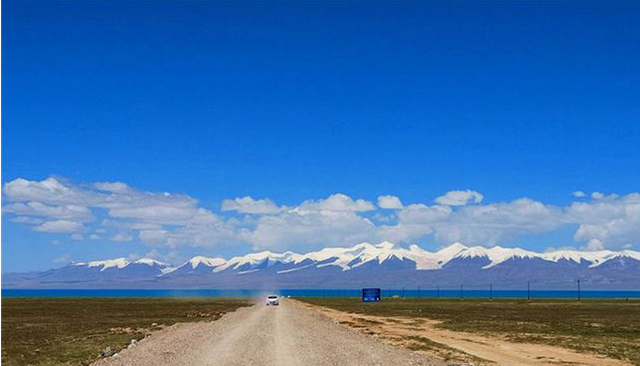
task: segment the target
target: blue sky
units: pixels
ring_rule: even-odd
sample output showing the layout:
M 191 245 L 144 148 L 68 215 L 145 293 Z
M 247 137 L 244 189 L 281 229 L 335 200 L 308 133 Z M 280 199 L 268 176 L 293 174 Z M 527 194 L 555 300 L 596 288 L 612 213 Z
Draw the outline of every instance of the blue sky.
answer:
M 69 260 L 151 255 L 175 262 L 194 254 L 231 256 L 256 249 L 305 250 L 327 245 L 345 245 L 361 239 L 417 242 L 432 250 L 454 239 L 485 245 L 499 244 L 541 250 L 551 247 L 640 248 L 638 192 L 640 185 L 640 6 L 633 2 L 474 2 L 376 3 L 88 2 L 4 2 L 2 11 L 2 180 L 3 184 L 2 271 L 49 268 Z M 119 202 L 151 199 L 150 207 L 136 201 L 141 210 L 154 210 L 163 205 L 206 211 L 206 223 L 194 224 L 195 214 L 181 221 L 143 217 L 102 201 L 110 194 Z M 450 191 L 469 191 L 481 193 L 482 201 L 471 199 L 459 205 L 440 205 L 435 200 Z M 403 206 L 385 210 L 377 203 L 380 195 L 398 196 Z M 116 192 L 95 187 L 103 182 L 122 182 Z M 72 217 L 58 212 L 69 205 L 84 212 Z M 487 221 L 483 209 L 498 213 L 494 221 Z M 78 195 L 61 201 L 63 189 Z M 276 229 L 292 234 L 286 238 L 273 234 Z M 70 224 L 54 227 L 61 217 Z M 575 191 L 584 191 L 587 197 L 573 197 Z

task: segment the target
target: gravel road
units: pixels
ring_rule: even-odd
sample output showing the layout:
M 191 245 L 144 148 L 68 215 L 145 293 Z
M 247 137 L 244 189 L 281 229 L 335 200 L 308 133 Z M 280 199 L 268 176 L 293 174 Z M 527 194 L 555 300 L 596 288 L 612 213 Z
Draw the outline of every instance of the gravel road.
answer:
M 217 321 L 206 323 L 182 323 L 167 328 L 140 342 L 134 347 L 122 351 L 115 356 L 97 361 L 94 366 L 146 366 L 173 365 L 196 366 L 204 365 L 219 366 L 241 365 L 246 366 L 327 366 L 331 365 L 360 366 L 385 365 L 416 365 L 445 366 L 442 361 L 429 358 L 407 350 L 390 346 L 374 338 L 339 324 L 312 310 L 306 309 L 292 301 L 283 300 L 279 307 L 267 307 L 261 304 L 227 314 Z

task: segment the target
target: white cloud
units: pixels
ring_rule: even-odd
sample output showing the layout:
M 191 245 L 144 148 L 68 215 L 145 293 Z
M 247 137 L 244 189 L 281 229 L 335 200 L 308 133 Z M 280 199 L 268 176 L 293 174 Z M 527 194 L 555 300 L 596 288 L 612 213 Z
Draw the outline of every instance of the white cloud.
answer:
M 266 216 L 260 218 L 254 230 L 244 230 L 243 235 L 244 239 L 258 248 L 285 249 L 294 245 L 299 248 L 325 245 L 331 243 L 353 243 L 369 239 L 374 231 L 375 226 L 371 221 L 352 212 L 334 212 L 330 211 L 318 212 L 304 212 L 292 210 L 278 215 Z
M 71 221 L 63 220 L 59 220 L 55 221 L 48 221 L 41 224 L 35 227 L 36 231 L 51 233 L 69 233 L 67 234 L 77 233 L 83 231 L 83 225 L 79 223 Z
M 168 237 L 169 231 L 162 229 L 156 230 L 143 230 L 139 232 L 139 236 L 142 241 L 149 244 L 157 245 L 168 244 Z
M 435 200 L 438 204 L 442 205 L 453 206 L 463 206 L 468 204 L 481 203 L 483 199 L 483 195 L 478 192 L 467 189 L 466 191 L 457 190 L 449 191 L 444 195 L 439 197 Z
M 501 203 L 486 205 L 478 205 L 459 207 L 455 209 L 450 206 L 415 204 L 407 206 L 397 213 L 398 219 L 397 225 L 383 225 L 378 228 L 377 237 L 383 240 L 411 242 L 433 232 L 439 243 L 446 244 L 454 242 L 461 242 L 473 245 L 493 245 L 525 235 L 550 231 L 555 229 L 563 224 L 563 213 L 561 209 L 528 199 L 519 199 L 508 203 Z
M 257 248 L 285 249 L 293 245 L 300 247 L 312 247 L 331 243 L 358 242 L 373 237 L 375 230 L 375 225 L 367 218 L 360 216 L 358 212 L 374 210 L 374 206 L 370 202 L 360 199 L 355 200 L 343 194 L 334 194 L 325 199 L 304 201 L 298 206 L 288 208 L 274 215 L 264 215 L 258 219 L 253 229 L 246 228 L 241 231 L 241 238 Z
M 580 242 L 587 242 L 589 247 L 607 247 L 622 248 L 628 245 L 635 245 L 640 243 L 640 194 L 633 193 L 622 197 L 615 195 L 604 196 L 598 200 L 591 202 L 584 202 L 574 203 L 566 210 L 568 221 L 579 225 L 573 239 Z
M 35 202 L 54 205 L 77 204 L 78 202 L 87 203 L 91 202 L 99 197 L 92 192 L 74 188 L 58 179 L 52 177 L 39 182 L 35 181 L 30 181 L 20 178 L 4 184 L 4 192 L 10 201 Z
M 379 207 L 385 209 L 400 209 L 404 206 L 400 200 L 397 196 L 387 195 L 383 195 L 378 197 L 377 202 Z
M 154 248 L 151 250 L 145 253 L 144 257 L 153 259 L 158 260 L 162 262 L 169 263 L 183 263 L 187 261 L 190 257 L 185 256 L 184 253 L 174 250 L 164 253 Z
M 110 216 L 114 218 L 131 219 L 138 220 L 144 223 L 152 223 L 172 225 L 173 224 L 178 225 L 187 221 L 197 214 L 197 207 L 174 207 L 170 205 L 156 204 L 137 207 L 122 207 L 114 208 L 109 211 Z
M 247 196 L 246 197 L 231 199 L 224 199 L 221 205 L 222 211 L 236 211 L 240 213 L 253 214 L 270 214 L 275 213 L 281 210 L 274 202 L 268 199 L 260 199 L 256 200 L 251 197 Z
M 132 190 L 129 186 L 124 183 L 120 182 L 98 182 L 100 183 L 95 183 L 94 186 L 97 190 L 105 191 L 115 193 L 124 193 L 132 191 Z
M 429 206 L 422 204 L 412 204 L 402 208 L 397 213 L 398 223 L 395 225 L 381 225 L 376 229 L 375 240 L 381 241 L 402 242 L 409 242 L 423 237 L 433 232 L 433 228 L 436 223 L 447 219 L 452 214 L 452 209 L 447 206 Z
M 20 203 L 16 203 L 7 205 L 2 208 L 3 212 L 24 216 L 29 216 L 44 217 L 74 221 L 84 222 L 93 221 L 93 216 L 90 210 L 86 207 L 75 205 L 60 205 L 54 206 L 48 205 L 38 202 L 30 201 L 32 202 Z
M 393 221 L 397 219 L 397 216 L 394 214 L 385 215 L 378 212 L 373 215 L 374 220 L 378 222 L 388 223 Z
M 96 233 L 105 234 L 109 228 L 141 233 L 145 231 L 145 235 L 139 235 L 141 241 L 150 240 L 147 244 L 154 244 L 172 246 L 186 245 L 213 246 L 229 241 L 235 228 L 233 221 L 222 219 L 212 212 L 198 206 L 197 200 L 185 195 L 139 191 L 119 182 L 113 183 L 98 183 L 87 185 L 79 185 L 56 178 L 49 178 L 39 182 L 19 179 L 6 183 L 3 188 L 4 194 L 12 203 L 3 207 L 3 212 L 26 217 L 18 220 L 26 222 L 25 218 L 44 219 L 40 222 L 30 219 L 34 230 L 44 232 L 67 233 L 72 234 L 84 231 L 84 225 L 94 220 L 93 210 L 106 210 L 109 218 L 93 225 Z M 161 238 L 156 237 L 160 231 L 166 234 Z M 122 238 L 115 233 L 116 238 Z
M 431 226 L 426 224 L 399 223 L 395 225 L 382 225 L 377 228 L 374 241 L 387 241 L 396 243 L 401 242 L 407 243 L 434 232 Z
M 574 191 L 572 195 L 577 198 L 582 198 L 587 197 L 587 194 L 585 192 L 578 190 L 579 191 Z
M 591 251 L 596 251 L 605 249 L 604 245 L 603 244 L 599 239 L 590 239 L 585 248 L 583 249 Z
M 220 215 L 200 206 L 197 200 L 187 195 L 141 191 L 120 182 L 106 182 L 81 185 L 57 178 L 49 178 L 39 182 L 19 179 L 6 183 L 3 191 L 8 202 L 2 209 L 12 222 L 28 225 L 34 230 L 45 233 L 68 234 L 72 240 L 109 238 L 113 241 L 134 242 L 169 248 L 175 254 L 181 246 L 214 247 L 230 245 L 251 245 L 255 248 L 304 250 L 328 245 L 347 245 L 362 241 L 412 242 L 430 235 L 443 245 L 458 241 L 474 245 L 489 245 L 500 244 L 523 236 L 548 232 L 564 227 L 575 227 L 574 241 L 588 248 L 626 248 L 640 244 L 640 193 L 634 193 L 623 196 L 593 192 L 591 200 L 577 200 L 569 206 L 555 206 L 525 198 L 507 202 L 482 204 L 483 195 L 474 191 L 451 191 L 436 199 L 436 205 L 418 203 L 404 206 L 397 196 L 385 195 L 377 197 L 377 207 L 370 201 L 337 193 L 321 199 L 310 199 L 291 206 L 279 205 L 268 198 L 256 199 L 249 196 L 223 200 Z M 579 199 L 581 194 L 573 193 Z M 557 243 L 564 246 L 571 243 Z
M 447 206 L 429 206 L 422 204 L 412 204 L 407 206 L 402 210 L 398 212 L 399 222 L 407 224 L 433 224 L 445 220 L 450 217 L 453 211 L 451 207 Z
M 13 218 L 12 217 L 11 221 L 16 223 L 29 224 L 35 225 L 40 224 L 44 222 L 44 220 L 40 218 L 21 216 L 17 216 Z M 2 212 L 6 212 L 8 211 L 4 211 Z
M 552 231 L 564 224 L 564 215 L 560 208 L 548 205 L 526 198 L 522 198 L 508 203 L 500 203 L 478 206 L 466 206 L 452 213 L 450 217 L 433 225 L 436 237 L 440 243 L 462 242 L 470 244 L 485 245 L 494 245 L 526 235 Z
M 112 237 L 111 240 L 115 242 L 128 242 L 133 240 L 133 236 L 131 234 L 127 233 L 118 233 Z
M 332 195 L 325 199 L 315 200 L 309 200 L 305 201 L 294 209 L 300 211 L 312 211 L 319 212 L 323 211 L 338 212 L 364 212 L 374 210 L 375 208 L 371 202 L 361 199 L 354 200 L 345 194 L 338 193 Z
M 55 263 L 62 264 L 68 264 L 72 262 L 72 259 L 70 255 L 68 254 L 65 254 L 53 259 L 54 264 Z

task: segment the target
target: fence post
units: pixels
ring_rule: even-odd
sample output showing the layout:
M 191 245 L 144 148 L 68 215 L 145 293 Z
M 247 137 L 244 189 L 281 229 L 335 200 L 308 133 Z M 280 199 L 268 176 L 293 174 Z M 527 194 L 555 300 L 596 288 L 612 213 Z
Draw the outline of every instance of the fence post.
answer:
M 577 279 L 578 293 L 578 301 L 581 301 L 581 292 L 580 279 Z

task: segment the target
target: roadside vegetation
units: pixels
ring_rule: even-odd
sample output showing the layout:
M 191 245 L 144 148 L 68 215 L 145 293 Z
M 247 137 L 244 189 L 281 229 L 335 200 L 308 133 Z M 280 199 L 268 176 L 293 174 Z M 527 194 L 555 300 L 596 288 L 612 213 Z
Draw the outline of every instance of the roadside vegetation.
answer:
M 189 299 L 167 298 L 1 298 L 2 314 L 2 364 L 7 366 L 30 365 L 38 366 L 61 365 L 87 365 L 96 360 L 108 347 L 115 352 L 129 345 L 133 339 L 139 340 L 153 331 L 178 322 L 211 321 L 218 319 L 225 313 L 250 304 L 244 299 L 193 298 Z
M 299 300 L 345 312 L 396 319 L 426 318 L 440 321 L 438 327 L 455 331 L 479 333 L 485 335 L 499 337 L 512 341 L 560 346 L 583 352 L 595 353 L 616 359 L 627 360 L 636 365 L 640 365 L 640 300 L 625 300 L 593 299 L 578 301 L 573 300 L 539 299 L 529 301 L 513 299 L 408 299 L 396 298 L 384 299 L 378 303 L 363 303 L 357 298 L 301 298 Z M 411 341 L 417 348 L 432 349 L 443 348 L 440 352 L 448 350 L 429 340 L 408 336 L 406 341 Z

